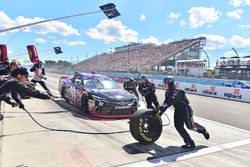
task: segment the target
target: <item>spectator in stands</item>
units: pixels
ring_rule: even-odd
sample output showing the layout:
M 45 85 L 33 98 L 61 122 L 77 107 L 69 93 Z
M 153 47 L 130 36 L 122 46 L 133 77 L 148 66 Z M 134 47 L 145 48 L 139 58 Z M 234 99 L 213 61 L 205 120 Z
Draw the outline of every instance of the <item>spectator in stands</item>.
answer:
M 149 109 L 151 109 L 159 107 L 159 105 L 157 97 L 155 93 L 155 87 L 154 83 L 152 83 L 148 80 L 146 76 L 142 76 L 141 79 L 139 86 L 139 89 L 138 87 L 140 94 L 144 97 L 145 97 L 146 102 L 148 110 Z M 153 103 L 154 105 L 154 106 L 152 105 Z

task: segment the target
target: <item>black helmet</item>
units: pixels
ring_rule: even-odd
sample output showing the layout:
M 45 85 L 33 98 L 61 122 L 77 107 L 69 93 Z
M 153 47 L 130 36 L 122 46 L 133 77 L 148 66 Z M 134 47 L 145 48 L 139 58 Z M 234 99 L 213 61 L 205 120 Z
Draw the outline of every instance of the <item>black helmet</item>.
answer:
M 169 76 L 169 77 L 164 78 L 163 83 L 166 84 L 166 82 L 169 86 L 169 89 L 174 89 L 175 87 L 175 79 L 173 77 Z
M 11 75 L 15 77 L 19 74 L 22 75 L 26 76 L 27 78 L 29 75 L 28 70 L 24 67 L 19 67 L 17 68 L 13 71 Z
M 163 82 L 166 83 L 170 84 L 174 84 L 175 83 L 175 79 L 172 77 L 167 77 L 165 78 L 164 78 Z

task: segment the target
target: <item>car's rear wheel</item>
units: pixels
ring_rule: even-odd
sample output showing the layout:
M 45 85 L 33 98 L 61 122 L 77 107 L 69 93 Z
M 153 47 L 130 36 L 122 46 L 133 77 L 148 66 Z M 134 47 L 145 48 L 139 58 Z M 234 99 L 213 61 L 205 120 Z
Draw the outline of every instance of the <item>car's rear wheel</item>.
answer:
M 88 96 L 84 94 L 83 93 L 81 100 L 81 111 L 86 114 L 89 114 L 89 109 L 88 100 Z

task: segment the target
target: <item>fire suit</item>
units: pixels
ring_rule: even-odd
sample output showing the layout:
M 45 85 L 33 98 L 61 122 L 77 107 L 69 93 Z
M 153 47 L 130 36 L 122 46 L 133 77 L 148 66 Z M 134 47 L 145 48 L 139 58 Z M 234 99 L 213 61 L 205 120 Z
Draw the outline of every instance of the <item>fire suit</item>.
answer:
M 1 101 L 5 101 L 9 104 L 11 103 L 8 103 L 10 99 L 10 95 L 12 95 L 12 96 L 17 103 L 18 103 L 20 108 L 24 108 L 24 106 L 20 99 L 18 98 L 18 94 L 22 94 L 26 96 L 29 96 L 41 99 L 51 99 L 49 98 L 51 97 L 46 94 L 41 93 L 37 90 L 34 90 L 25 86 L 25 85 L 16 79 L 14 78 L 9 79 L 2 78 L 4 79 L 0 79 L 0 103 Z M 1 116 L 0 116 L 1 118 L 3 117 Z
M 144 82 L 139 84 L 139 88 L 138 89 L 141 95 L 145 97 L 146 102 L 148 110 L 149 109 L 153 109 L 154 107 L 158 108 L 159 107 L 159 103 L 157 97 L 155 93 L 155 87 L 154 83 L 152 83 L 148 80 Z M 154 106 L 152 105 L 153 103 L 154 105 Z
M 136 81 L 132 81 L 128 80 L 129 81 L 125 81 L 123 85 L 124 89 L 128 91 L 129 92 L 135 93 L 134 94 L 137 98 L 138 102 L 139 100 L 139 95 L 136 88 L 137 86 L 137 85 Z
M 185 131 L 184 124 L 185 124 L 188 129 L 204 134 L 206 131 L 205 127 L 193 121 L 193 111 L 186 96 L 184 91 L 182 90 L 178 90 L 174 88 L 174 89 L 166 91 L 165 96 L 165 100 L 163 104 L 159 109 L 160 109 L 160 116 L 164 112 L 165 112 L 167 108 L 173 105 L 175 109 L 174 116 L 174 124 L 176 129 L 186 144 L 189 144 L 194 145 L 194 142 L 186 130 Z

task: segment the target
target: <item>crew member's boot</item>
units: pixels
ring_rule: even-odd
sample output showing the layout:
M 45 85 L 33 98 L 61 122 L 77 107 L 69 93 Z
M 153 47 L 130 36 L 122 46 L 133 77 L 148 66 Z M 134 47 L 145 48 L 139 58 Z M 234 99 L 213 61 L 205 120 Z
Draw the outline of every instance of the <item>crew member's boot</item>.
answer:
M 195 143 L 193 141 L 189 143 L 185 143 L 187 144 L 181 146 L 182 149 L 191 149 L 195 148 Z

